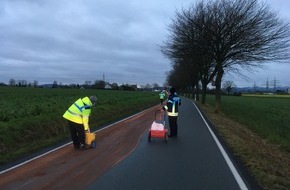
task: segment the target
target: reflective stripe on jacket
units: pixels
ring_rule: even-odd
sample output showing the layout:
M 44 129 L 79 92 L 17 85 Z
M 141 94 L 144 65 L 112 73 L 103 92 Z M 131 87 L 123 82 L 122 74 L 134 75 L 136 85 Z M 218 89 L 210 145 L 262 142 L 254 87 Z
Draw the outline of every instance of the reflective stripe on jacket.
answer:
M 91 111 L 91 103 L 88 97 L 84 97 L 86 98 L 79 99 L 69 107 L 67 111 L 64 113 L 63 117 L 68 120 L 79 124 L 83 124 L 85 130 L 88 130 L 89 126 L 89 118 Z
M 169 116 L 178 116 L 178 106 L 181 105 L 181 100 L 175 93 L 174 95 L 170 95 L 168 98 L 167 105 L 163 107 L 166 111 L 167 110 L 168 117 Z

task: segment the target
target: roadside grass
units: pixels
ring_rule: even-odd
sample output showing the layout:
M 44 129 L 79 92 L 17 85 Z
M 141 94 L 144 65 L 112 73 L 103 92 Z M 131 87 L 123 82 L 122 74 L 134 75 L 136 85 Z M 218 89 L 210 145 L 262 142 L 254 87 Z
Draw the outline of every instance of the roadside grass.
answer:
M 151 92 L 125 91 L 102 90 L 84 89 L 56 89 L 34 88 L 26 88 L 0 87 L 0 117 L 0 165 L 6 164 L 13 161 L 30 154 L 42 148 L 50 146 L 56 143 L 61 142 L 70 138 L 67 121 L 61 117 L 71 104 L 79 98 L 92 95 L 96 95 L 98 99 L 96 106 L 92 107 L 92 114 L 90 118 L 90 127 L 93 131 L 100 126 L 130 115 L 156 104 L 159 102 L 158 94 Z
M 288 98 L 277 96 L 272 97 L 266 96 L 240 96 L 222 96 L 222 107 L 223 113 L 232 119 L 246 126 L 254 132 L 260 134 L 264 138 L 270 141 L 275 144 L 283 147 L 286 151 L 290 152 L 290 97 Z M 207 102 L 213 106 L 214 104 L 214 96 L 208 96 Z
M 258 97 L 262 98 L 260 97 L 269 98 L 290 98 L 290 95 L 288 94 L 242 94 L 242 96 L 247 97 Z
M 219 114 L 214 113 L 214 96 L 208 96 L 207 99 L 208 104 L 204 105 L 199 105 L 207 116 L 216 127 L 216 129 L 233 151 L 235 156 L 237 156 L 249 170 L 263 188 L 264 189 L 273 189 L 282 190 L 290 189 L 290 159 L 289 136 L 290 130 L 286 126 L 290 125 L 289 118 L 285 116 L 290 113 L 289 103 L 290 99 L 284 98 L 283 99 L 277 97 L 273 98 L 251 97 L 243 97 L 222 96 L 222 108 L 223 112 Z

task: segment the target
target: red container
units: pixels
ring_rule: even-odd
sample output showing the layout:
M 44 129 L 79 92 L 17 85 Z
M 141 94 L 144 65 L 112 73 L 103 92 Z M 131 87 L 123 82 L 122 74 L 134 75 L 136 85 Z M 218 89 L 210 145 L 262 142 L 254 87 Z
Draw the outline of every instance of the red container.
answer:
M 165 129 L 164 124 L 160 123 L 158 123 L 154 121 L 152 124 L 150 130 L 149 128 L 148 140 L 150 143 L 152 137 L 153 138 L 163 138 L 167 143 L 167 135 L 168 131 L 169 130 Z

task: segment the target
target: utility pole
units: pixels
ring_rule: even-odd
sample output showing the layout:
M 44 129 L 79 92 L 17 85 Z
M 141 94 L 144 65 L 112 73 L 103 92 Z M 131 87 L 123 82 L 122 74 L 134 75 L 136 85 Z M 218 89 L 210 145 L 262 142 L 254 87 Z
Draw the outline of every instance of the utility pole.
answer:
M 274 91 L 276 94 L 277 86 L 279 82 L 276 78 L 277 77 L 274 77 L 273 84 Z
M 274 78 L 274 86 L 273 84 L 274 89 L 274 93 L 276 93 L 276 81 L 277 83 L 276 78 Z
M 266 92 L 269 92 L 269 82 L 267 77 L 266 86 Z
M 255 94 L 257 91 L 257 87 L 255 82 L 254 81 L 253 90 Z

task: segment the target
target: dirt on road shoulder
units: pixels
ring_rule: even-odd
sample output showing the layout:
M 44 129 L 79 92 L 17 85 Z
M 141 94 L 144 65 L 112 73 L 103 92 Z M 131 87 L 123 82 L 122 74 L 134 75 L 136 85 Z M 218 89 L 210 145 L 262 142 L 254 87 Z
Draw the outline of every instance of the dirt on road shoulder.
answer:
M 122 160 L 132 152 L 136 147 L 141 136 L 150 126 L 154 119 L 154 114 L 156 109 L 160 108 L 160 106 L 155 106 L 135 116 L 97 132 L 96 137 L 97 145 L 96 149 L 82 150 L 74 150 L 72 144 L 71 144 L 25 164 L 21 166 L 1 174 L 0 189 L 50 189 L 84 189 L 89 184 L 96 179 L 113 166 Z

